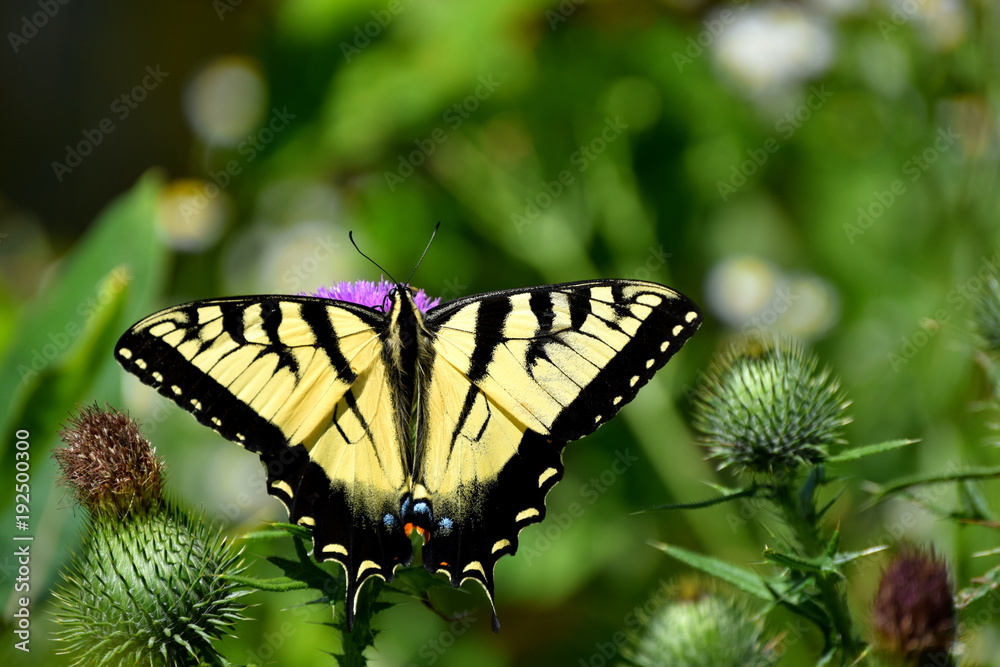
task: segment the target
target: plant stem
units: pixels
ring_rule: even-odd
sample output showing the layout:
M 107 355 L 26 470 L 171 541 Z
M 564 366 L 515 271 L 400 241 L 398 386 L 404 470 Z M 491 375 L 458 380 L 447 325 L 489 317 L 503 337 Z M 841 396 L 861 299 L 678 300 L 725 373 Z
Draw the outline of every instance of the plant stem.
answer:
M 791 484 L 781 480 L 775 487 L 773 499 L 798 542 L 802 551 L 801 555 L 811 559 L 818 559 L 826 556 L 826 542 L 822 538 L 816 521 L 815 498 L 811 493 L 807 499 L 796 493 Z M 859 655 L 863 647 L 855 637 L 845 592 L 841 585 L 840 578 L 836 572 L 819 572 L 815 576 L 820 602 L 829 615 L 839 639 L 846 663 L 852 661 Z

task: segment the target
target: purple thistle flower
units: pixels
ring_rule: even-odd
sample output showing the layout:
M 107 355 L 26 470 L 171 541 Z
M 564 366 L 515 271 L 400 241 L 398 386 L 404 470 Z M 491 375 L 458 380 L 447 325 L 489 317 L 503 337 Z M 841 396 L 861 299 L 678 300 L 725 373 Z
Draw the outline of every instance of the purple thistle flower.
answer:
M 395 287 L 394 283 L 387 281 L 382 277 L 378 283 L 370 281 L 360 280 L 352 282 L 342 281 L 330 287 L 321 287 L 312 292 L 304 292 L 299 295 L 345 301 L 373 308 L 381 308 L 385 303 L 388 293 Z M 421 289 L 413 292 L 413 299 L 416 306 L 421 312 L 426 312 L 440 303 L 442 299 L 430 297 Z

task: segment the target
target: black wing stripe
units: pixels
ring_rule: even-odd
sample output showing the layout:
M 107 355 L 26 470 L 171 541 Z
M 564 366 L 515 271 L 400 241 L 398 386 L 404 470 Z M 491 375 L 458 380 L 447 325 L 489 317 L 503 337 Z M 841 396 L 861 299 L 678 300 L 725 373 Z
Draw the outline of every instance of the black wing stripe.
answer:
M 572 330 L 579 330 L 592 312 L 590 298 L 581 294 L 575 293 L 568 293 L 569 304 L 571 323 Z
M 529 306 L 538 323 L 536 335 L 540 335 L 544 332 L 551 330 L 555 315 L 553 308 L 552 293 L 537 291 L 530 294 L 529 299 Z
M 475 347 L 470 360 L 468 375 L 470 382 L 477 382 L 487 375 L 489 367 L 497 348 L 503 341 L 504 324 L 512 309 L 512 305 L 509 299 L 498 299 L 481 303 L 477 315 L 475 338 Z
M 640 388 L 650 380 L 697 330 L 701 322 L 700 310 L 685 297 L 679 295 L 652 308 L 647 317 L 641 321 L 635 333 L 624 347 L 617 352 L 553 423 L 550 432 L 554 438 L 570 441 L 587 435 L 616 414 L 622 407 L 633 399 Z M 622 297 L 635 304 L 644 293 L 640 292 L 631 296 Z M 663 349 L 664 342 L 670 343 Z
M 266 300 L 261 302 L 261 312 L 262 328 L 269 342 L 264 351 L 276 354 L 278 358 L 277 369 L 285 368 L 295 375 L 297 379 L 301 377 L 299 365 L 296 359 L 291 353 L 279 334 L 279 330 L 283 320 L 283 316 L 280 304 L 273 300 Z
M 235 308 L 222 310 L 222 318 L 223 330 L 232 338 L 234 342 L 241 346 L 248 344 L 245 334 L 244 318 L 246 306 Z M 193 320 L 192 324 L 197 323 L 197 315 L 195 311 L 191 316 Z
M 206 374 L 192 368 L 187 359 L 173 346 L 152 335 L 128 332 L 120 338 L 116 348 L 116 357 L 125 369 L 172 401 L 179 402 L 179 396 L 174 388 L 181 388 L 181 399 L 189 406 L 193 400 L 212 409 L 192 410 L 192 414 L 203 424 L 215 430 L 225 437 L 261 455 L 277 453 L 289 444 L 278 427 L 262 417 L 248 405 L 232 396 L 228 389 Z M 142 350 L 142 355 L 127 358 L 119 352 L 123 349 Z M 153 373 L 161 375 L 162 380 L 158 381 Z
M 466 394 L 460 414 L 452 433 L 450 441 L 452 450 L 453 450 L 460 434 L 464 428 L 476 399 L 480 392 L 476 385 L 470 384 Z
M 316 344 L 325 352 L 331 363 L 346 383 L 351 384 L 357 379 L 357 375 L 352 369 L 348 360 L 344 357 L 328 314 L 322 308 L 302 308 L 302 318 L 311 328 L 316 340 Z

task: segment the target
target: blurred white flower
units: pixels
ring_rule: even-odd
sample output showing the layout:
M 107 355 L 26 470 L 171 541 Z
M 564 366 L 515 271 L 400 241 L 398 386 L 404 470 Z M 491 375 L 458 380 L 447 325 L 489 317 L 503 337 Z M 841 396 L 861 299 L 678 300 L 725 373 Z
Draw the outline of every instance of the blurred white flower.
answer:
M 806 4 L 811 5 L 822 13 L 832 17 L 850 16 L 863 14 L 869 7 L 869 0 L 809 0 Z
M 754 96 L 758 96 L 778 92 L 821 74 L 831 65 L 835 51 L 834 37 L 828 23 L 819 15 L 803 7 L 781 4 L 773 4 L 762 6 L 752 6 L 738 13 L 734 21 L 718 38 L 714 44 L 715 61 L 724 73 Z
M 257 127 L 264 115 L 267 95 L 266 87 L 257 62 L 251 58 L 240 56 L 219 57 L 204 67 L 190 79 L 185 90 L 184 101 L 185 115 L 195 134 L 207 144 L 234 147 Z
M 707 305 L 716 317 L 730 327 L 743 333 L 780 332 L 804 339 L 819 337 L 835 324 L 839 316 L 839 302 L 836 291 L 826 280 L 811 274 L 786 275 L 771 264 L 755 256 L 737 256 L 722 260 L 712 269 L 708 277 L 706 288 Z
M 725 259 L 714 266 L 708 275 L 706 289 L 708 305 L 715 315 L 732 328 L 739 328 L 767 307 L 777 290 L 780 276 L 772 265 L 756 257 L 742 256 Z
M 928 45 L 939 51 L 948 51 L 956 47 L 967 35 L 967 21 L 965 3 L 961 0 L 884 0 L 886 10 L 889 14 L 888 19 L 881 19 L 878 24 L 883 37 L 887 38 L 911 21 L 917 26 Z
M 233 204 L 228 194 L 216 184 L 198 179 L 179 179 L 169 183 L 162 191 L 157 204 L 157 229 L 161 237 L 168 246 L 180 252 L 199 252 L 211 246 L 218 240 L 230 217 Z

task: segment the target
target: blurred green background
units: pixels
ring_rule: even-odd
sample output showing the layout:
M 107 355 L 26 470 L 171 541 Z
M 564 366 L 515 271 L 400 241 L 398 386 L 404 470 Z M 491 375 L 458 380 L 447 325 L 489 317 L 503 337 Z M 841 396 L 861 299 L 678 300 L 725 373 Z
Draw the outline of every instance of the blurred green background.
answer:
M 167 462 L 171 494 L 237 536 L 284 515 L 279 503 L 265 495 L 258 459 L 217 436 L 124 373 L 111 359 L 112 343 L 131 323 L 159 308 L 198 298 L 251 293 L 291 293 L 380 274 L 348 243 L 347 234 L 399 280 L 408 276 L 437 221 L 443 227 L 411 282 L 444 299 L 496 289 L 600 277 L 649 278 L 687 293 L 707 311 L 704 328 L 617 419 L 565 452 L 566 478 L 549 496 L 549 519 L 523 532 L 520 553 L 496 567 L 500 634 L 490 634 L 486 597 L 472 587 L 463 603 L 477 621 L 459 632 L 414 601 L 385 612 L 373 665 L 594 665 L 633 611 L 686 571 L 646 543 L 663 540 L 744 564 L 756 563 L 770 537 L 749 505 L 676 513 L 632 513 L 654 505 L 703 499 L 734 478 L 712 471 L 688 426 L 691 391 L 714 354 L 734 336 L 758 329 L 802 337 L 832 368 L 853 402 L 846 440 L 859 445 L 899 437 L 921 438 L 920 445 L 854 466 L 835 511 L 846 551 L 904 539 L 933 545 L 951 561 L 959 585 L 996 564 L 971 554 L 997 546 L 996 531 L 944 522 L 902 499 L 870 508 L 865 485 L 908 473 L 998 462 L 990 386 L 969 324 L 970 306 L 999 262 L 997 92 L 1000 13 L 989 0 L 812 0 L 799 3 L 602 0 L 452 2 L 292 0 L 285 2 L 68 3 L 4 2 L 0 17 L 8 45 L 0 61 L 6 95 L 0 110 L 0 383 L 3 400 L 0 576 L 5 625 L 0 656 L 17 664 L 55 664 L 47 610 L 59 570 L 79 543 L 82 518 L 57 482 L 50 452 L 70 411 L 95 401 L 129 410 Z M 320 652 L 338 646 L 322 609 L 294 607 L 308 596 L 256 594 L 250 617 L 224 645 L 229 659 L 286 665 L 333 664 Z M 30 431 L 33 632 L 30 656 L 14 652 L 10 623 L 15 597 L 13 442 L 19 429 Z M 990 610 L 965 617 L 964 650 L 972 664 L 1000 664 L 1000 624 Z M 775 613 L 768 624 L 787 646 L 786 664 L 811 664 L 822 638 Z M 875 557 L 849 581 L 853 610 L 864 627 L 881 560 Z M 924 494 L 935 504 L 954 504 L 954 490 L 942 486 Z M 618 475 L 614 463 L 627 454 L 639 459 Z M 277 574 L 252 555 L 259 576 Z

